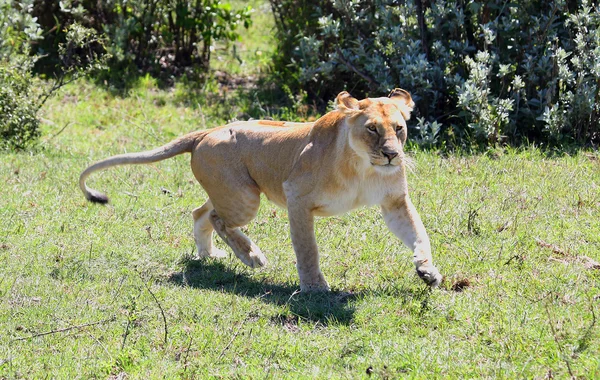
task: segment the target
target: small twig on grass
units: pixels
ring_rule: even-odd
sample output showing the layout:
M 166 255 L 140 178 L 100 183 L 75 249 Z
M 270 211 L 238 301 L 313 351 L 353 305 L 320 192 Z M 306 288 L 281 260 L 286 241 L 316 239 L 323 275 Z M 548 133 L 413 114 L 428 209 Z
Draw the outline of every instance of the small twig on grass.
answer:
M 581 255 L 574 255 L 569 252 L 564 250 L 557 246 L 546 242 L 536 238 L 535 240 L 538 246 L 545 248 L 551 249 L 553 253 L 572 261 L 578 261 L 583 264 L 586 269 L 600 269 L 600 263 L 594 260 L 587 256 Z M 558 261 L 562 263 L 566 263 L 566 261 L 549 258 L 549 260 L 553 260 Z
M 188 365 L 188 361 L 187 361 L 190 349 L 191 349 L 191 347 L 193 339 L 193 334 L 191 337 L 190 335 L 190 340 L 187 347 L 185 351 L 184 364 L 184 374 L 187 369 Z
M 547 259 L 550 261 L 558 262 L 565 265 L 568 265 L 569 263 L 568 261 L 559 259 L 558 258 L 550 257 Z
M 277 344 L 275 344 L 275 348 L 267 360 L 267 361 L 269 364 L 278 351 L 280 346 L 279 341 L 280 343 L 281 338 L 280 334 L 278 337 Z M 264 379 L 268 379 L 270 374 L 271 370 L 273 367 L 272 365 L 269 365 L 268 369 L 265 375 Z
M 43 336 L 79 329 L 95 325 L 111 322 L 116 320 L 116 316 L 112 316 L 111 318 L 99 321 L 87 323 L 79 325 L 66 327 L 67 328 L 58 329 L 32 335 L 30 336 L 13 339 L 13 341 L 19 341 L 31 339 L 38 337 Z
M 524 262 L 525 258 L 524 256 L 516 254 L 516 255 L 511 256 L 504 264 L 505 265 L 509 265 L 513 260 L 517 260 L 521 265 Z
M 572 357 L 575 358 L 589 346 L 589 342 L 592 337 L 592 331 L 595 326 L 597 321 L 592 300 L 590 298 L 590 309 L 592 317 L 592 321 L 590 325 L 586 328 L 582 336 L 578 341 L 578 345 L 574 350 Z
M 105 346 L 95 335 L 88 331 L 87 333 L 88 335 L 89 336 L 96 341 L 99 346 L 103 349 L 107 356 L 111 358 L 112 361 L 112 356 Z
M 535 240 L 538 246 L 545 248 L 551 249 L 553 253 L 558 254 L 563 256 L 567 256 L 567 252 L 562 249 L 556 245 L 548 243 L 540 239 L 536 238 Z
M 168 340 L 168 329 L 166 317 L 164 310 L 161 304 L 155 295 L 151 290 L 144 280 L 142 276 L 139 272 L 137 272 L 145 287 L 148 292 L 152 297 L 159 308 L 162 316 L 164 327 L 164 341 L 165 347 L 166 347 Z
M 583 265 L 588 269 L 600 269 L 600 263 L 599 263 L 592 259 L 586 256 L 579 256 L 579 258 L 582 262 L 583 260 Z
M 123 336 L 123 338 L 121 346 L 121 351 L 124 349 L 128 335 L 129 335 L 129 330 L 131 323 L 131 318 L 128 317 L 127 325 Z
M 567 369 L 570 375 L 571 379 L 575 379 L 576 378 L 573 373 L 571 367 L 570 362 L 567 358 L 563 351 L 563 348 L 558 338 L 557 332 L 556 331 L 554 327 L 554 323 L 551 317 L 551 315 L 547 304 L 545 304 L 545 309 L 548 317 L 548 321 L 555 341 L 558 347 L 560 355 L 565 363 L 566 363 Z
M 301 293 L 301 291 L 299 290 L 295 290 L 288 299 L 285 304 L 289 304 L 291 300 L 292 300 L 294 296 Z
M 44 142 L 46 142 L 46 143 L 50 141 L 62 133 L 71 123 L 72 122 L 67 122 L 58 132 L 47 138 Z
M 242 328 L 245 324 L 250 318 L 254 312 L 252 309 L 243 320 L 239 322 L 239 325 L 236 331 L 228 343 L 222 350 L 218 358 L 219 361 L 222 357 L 223 357 L 234 341 L 240 333 Z
M 242 321 L 238 327 L 238 328 L 228 343 L 222 350 L 218 358 L 219 361 L 225 354 L 228 349 L 229 349 L 233 342 L 240 333 L 245 321 L 246 320 Z
M 137 200 L 138 196 L 137 194 L 134 194 L 130 192 L 125 191 L 122 193 L 130 197 L 135 198 L 136 198 Z

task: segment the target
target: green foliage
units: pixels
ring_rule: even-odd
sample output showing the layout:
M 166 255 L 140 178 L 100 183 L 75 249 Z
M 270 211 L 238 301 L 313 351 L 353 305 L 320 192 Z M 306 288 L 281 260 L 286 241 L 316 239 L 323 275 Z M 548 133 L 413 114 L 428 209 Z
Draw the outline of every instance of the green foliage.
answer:
M 181 74 L 184 67 L 193 67 L 208 68 L 215 42 L 222 41 L 231 41 L 238 38 L 237 29 L 241 24 L 247 28 L 250 24 L 250 6 L 239 10 L 233 10 L 230 3 L 216 0 L 175 1 L 169 0 L 119 0 L 107 2 L 85 1 L 65 1 L 53 0 L 37 4 L 35 14 L 39 14 L 44 30 L 54 31 L 48 40 L 60 41 L 64 39 L 63 25 L 79 22 L 93 29 L 98 33 L 105 33 L 108 38 L 107 48 L 112 57 L 109 65 L 113 74 L 123 79 L 123 73 L 151 72 L 157 75 L 163 72 L 169 74 Z M 42 16 L 49 12 L 54 18 Z M 47 49 L 57 49 L 46 44 Z M 57 22 L 59 28 L 54 28 Z
M 0 149 L 24 149 L 30 146 L 40 135 L 37 113 L 39 108 L 35 91 L 34 81 L 31 75 L 32 60 L 24 59 L 10 61 L 0 60 Z
M 20 1 L 0 0 L 0 149 L 23 149 L 29 147 L 39 136 L 39 121 L 37 117 L 38 106 L 36 88 L 31 73 L 34 60 L 28 57 L 30 41 L 35 41 L 41 39 L 41 30 L 35 20 L 30 13 L 33 6 L 33 0 Z
M 42 39 L 42 32 L 35 18 L 31 16 L 34 0 L 23 0 L 19 1 L 7 0 L 0 0 L 0 61 L 8 59 L 13 56 L 25 53 L 29 51 L 29 42 Z
M 40 135 L 39 126 L 38 111 L 51 95 L 65 84 L 104 66 L 107 56 L 104 52 L 102 39 L 98 38 L 95 32 L 74 23 L 64 30 L 66 37 L 65 42 L 58 46 L 58 55 L 62 63 L 53 82 L 44 83 L 32 77 L 33 66 L 42 57 L 29 55 L 31 43 L 41 39 L 41 31 L 35 18 L 31 16 L 33 1 L 12 2 L 0 0 L 0 149 L 25 149 L 31 147 Z
M 359 96 L 367 94 L 379 95 L 395 87 L 407 88 L 417 101 L 418 137 L 427 141 L 493 144 L 509 140 L 515 142 L 529 139 L 553 142 L 575 141 L 594 144 L 600 142 L 600 108 L 599 104 L 600 62 L 600 7 L 589 0 L 523 1 L 487 0 L 483 1 L 434 0 L 401 2 L 386 0 L 349 1 L 335 0 L 322 7 L 319 1 L 297 2 L 290 0 L 271 0 L 276 22 L 279 41 L 275 64 L 283 79 L 293 88 L 307 88 L 312 98 L 327 100 L 344 88 Z

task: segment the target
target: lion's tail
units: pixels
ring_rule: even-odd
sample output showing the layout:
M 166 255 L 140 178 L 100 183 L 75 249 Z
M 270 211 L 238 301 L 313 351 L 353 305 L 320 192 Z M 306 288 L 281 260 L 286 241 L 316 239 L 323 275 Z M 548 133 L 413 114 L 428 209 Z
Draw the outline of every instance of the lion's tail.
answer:
M 87 200 L 92 202 L 105 204 L 109 201 L 108 197 L 103 193 L 86 186 L 86 179 L 94 172 L 115 166 L 134 164 L 147 164 L 167 159 L 183 153 L 190 152 L 194 149 L 198 136 L 206 134 L 204 132 L 193 132 L 183 136 L 161 147 L 148 151 L 116 155 L 95 163 L 82 172 L 79 179 L 79 185 Z

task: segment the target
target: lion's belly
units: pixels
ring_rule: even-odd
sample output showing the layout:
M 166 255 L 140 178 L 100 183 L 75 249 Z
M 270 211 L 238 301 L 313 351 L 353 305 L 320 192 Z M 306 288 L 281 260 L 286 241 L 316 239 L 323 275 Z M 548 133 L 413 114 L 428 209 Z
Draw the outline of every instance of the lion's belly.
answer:
M 264 193 L 268 200 L 278 206 L 282 208 L 286 208 L 287 206 L 286 198 L 282 190 L 280 191 L 262 188 L 261 187 L 261 192 Z
M 332 216 L 342 214 L 362 206 L 380 205 L 388 191 L 385 187 L 379 187 L 366 184 L 346 191 L 342 193 L 330 195 L 326 194 L 317 201 L 317 206 L 313 208 L 313 214 L 319 216 Z

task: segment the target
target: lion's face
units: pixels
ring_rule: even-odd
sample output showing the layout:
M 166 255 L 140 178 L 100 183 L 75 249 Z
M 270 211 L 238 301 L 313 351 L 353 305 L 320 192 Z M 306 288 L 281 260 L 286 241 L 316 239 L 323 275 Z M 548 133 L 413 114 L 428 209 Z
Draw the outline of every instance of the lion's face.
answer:
M 347 124 L 350 129 L 349 134 L 349 143 L 351 148 L 361 157 L 366 160 L 377 171 L 386 174 L 393 174 L 403 165 L 404 156 L 403 147 L 407 138 L 406 122 L 409 118 L 414 104 L 407 91 L 397 89 L 392 92 L 389 98 L 369 98 L 358 101 L 345 92 L 337 96 L 338 108 L 347 113 Z

